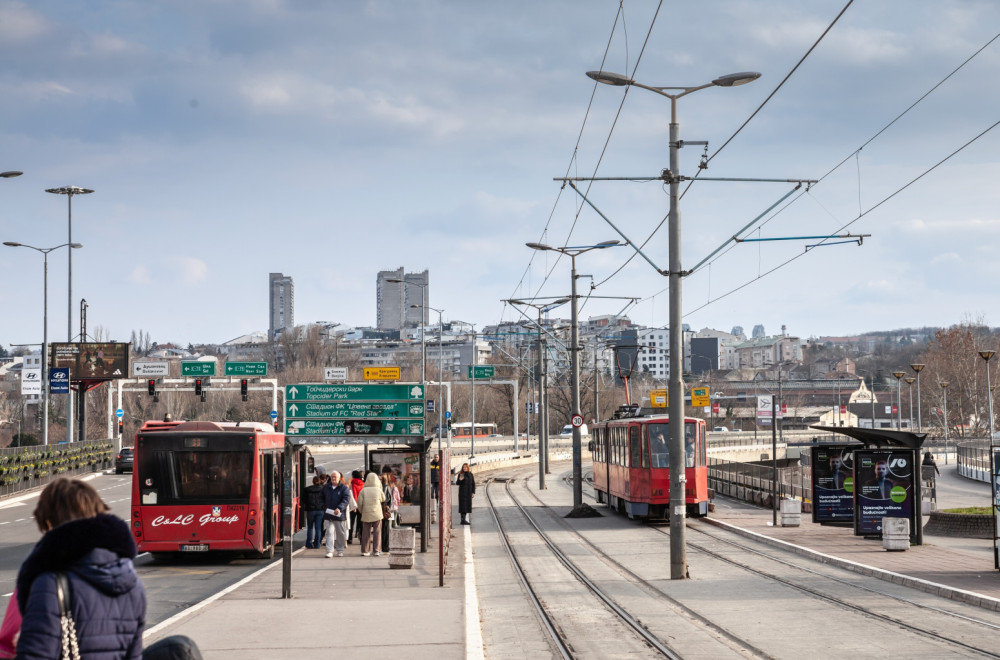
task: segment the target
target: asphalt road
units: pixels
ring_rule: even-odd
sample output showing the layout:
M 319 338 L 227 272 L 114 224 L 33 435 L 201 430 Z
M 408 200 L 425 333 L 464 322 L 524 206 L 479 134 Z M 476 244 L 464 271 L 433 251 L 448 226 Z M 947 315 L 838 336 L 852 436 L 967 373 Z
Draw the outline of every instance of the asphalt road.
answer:
M 248 559 L 227 554 L 196 555 L 166 562 L 153 560 L 148 553 L 142 553 L 135 561 L 136 569 L 147 591 L 147 626 L 152 626 L 220 591 L 267 565 L 268 560 Z M 18 497 L 0 502 L 0 611 L 4 611 L 14 588 L 19 567 L 41 536 L 32 516 L 38 496 L 37 492 L 22 498 Z M 116 475 L 112 471 L 96 475 L 90 482 L 116 515 L 128 521 L 130 515 L 131 495 L 131 474 Z M 345 472 L 349 476 L 351 470 L 360 468 L 363 463 L 362 451 L 316 455 L 316 463 L 330 470 Z M 295 536 L 295 548 L 304 545 L 304 530 Z M 279 552 L 273 561 L 282 560 Z

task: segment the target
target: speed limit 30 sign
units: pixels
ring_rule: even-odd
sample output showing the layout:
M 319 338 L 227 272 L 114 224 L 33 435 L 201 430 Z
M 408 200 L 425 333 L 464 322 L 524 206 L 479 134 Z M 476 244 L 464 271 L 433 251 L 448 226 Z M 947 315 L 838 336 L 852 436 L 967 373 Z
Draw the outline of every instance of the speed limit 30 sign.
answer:
M 583 425 L 584 421 L 582 415 L 577 414 L 572 416 L 571 423 L 574 428 L 579 428 Z

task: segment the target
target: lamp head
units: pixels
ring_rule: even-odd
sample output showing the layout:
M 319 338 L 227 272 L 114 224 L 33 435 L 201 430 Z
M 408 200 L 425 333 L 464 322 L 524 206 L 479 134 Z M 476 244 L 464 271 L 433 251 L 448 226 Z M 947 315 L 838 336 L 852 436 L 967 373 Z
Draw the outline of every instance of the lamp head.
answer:
M 632 84 L 633 80 L 624 75 L 611 72 L 599 71 L 588 71 L 585 75 L 598 82 L 614 86 L 626 86 Z
M 5 241 L 3 244 L 7 246 L 16 247 L 18 247 L 22 245 L 21 243 L 10 241 Z
M 20 176 L 24 173 L 20 171 L 5 171 L 0 173 L 0 177 L 5 178 L 12 178 Z
M 69 195 L 69 196 L 81 194 L 89 194 L 94 192 L 94 190 L 75 186 L 67 186 L 58 188 L 46 189 L 46 192 L 54 194 Z
M 622 244 L 617 240 L 611 240 L 609 241 L 604 241 L 597 244 L 596 243 L 596 247 L 600 247 L 600 248 L 616 246 Z
M 737 73 L 733 73 L 721 76 L 713 80 L 711 84 L 722 87 L 731 87 L 738 86 L 752 82 L 758 79 L 762 75 L 757 72 L 741 72 Z
M 529 242 L 524 245 L 532 249 L 543 251 L 552 250 L 553 248 L 548 245 L 540 243 Z
M 83 247 L 83 245 L 79 243 L 72 243 L 68 244 L 68 246 L 73 249 L 78 249 Z

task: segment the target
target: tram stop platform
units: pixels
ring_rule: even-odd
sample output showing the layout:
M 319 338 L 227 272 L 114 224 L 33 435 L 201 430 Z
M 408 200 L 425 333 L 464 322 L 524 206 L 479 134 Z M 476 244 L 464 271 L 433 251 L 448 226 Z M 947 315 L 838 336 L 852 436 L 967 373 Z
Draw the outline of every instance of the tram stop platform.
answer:
M 282 562 L 278 560 L 224 591 L 145 631 L 144 646 L 171 635 L 183 634 L 195 640 L 205 659 L 298 658 L 358 657 L 373 653 L 384 657 L 404 656 L 411 660 L 466 657 L 466 644 L 480 648 L 478 615 L 474 615 L 473 631 L 467 634 L 465 609 L 468 602 L 476 613 L 476 594 L 467 595 L 465 573 L 471 570 L 471 545 L 470 526 L 454 528 L 443 587 L 439 586 L 437 525 L 422 554 L 418 535 L 412 569 L 390 569 L 388 555 L 362 557 L 359 541 L 347 546 L 344 557 L 325 558 L 325 549 L 304 549 L 299 533 L 294 551 L 290 599 L 282 599 Z

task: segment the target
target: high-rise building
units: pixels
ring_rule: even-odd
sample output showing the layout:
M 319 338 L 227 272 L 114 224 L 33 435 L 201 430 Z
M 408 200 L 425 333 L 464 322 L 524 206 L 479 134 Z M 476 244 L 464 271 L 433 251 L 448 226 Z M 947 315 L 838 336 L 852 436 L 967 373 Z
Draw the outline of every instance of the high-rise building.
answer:
M 400 330 L 406 327 L 413 327 L 428 324 L 429 314 L 425 305 L 430 300 L 429 281 L 429 273 L 426 269 L 420 273 L 405 273 L 402 267 L 393 271 L 380 271 L 377 275 L 376 291 L 377 301 L 377 328 L 382 329 Z M 401 280 L 401 282 L 394 282 L 388 280 Z
M 273 341 L 280 332 L 294 327 L 294 287 L 292 278 L 281 273 L 269 273 L 269 308 L 270 316 L 268 338 Z

